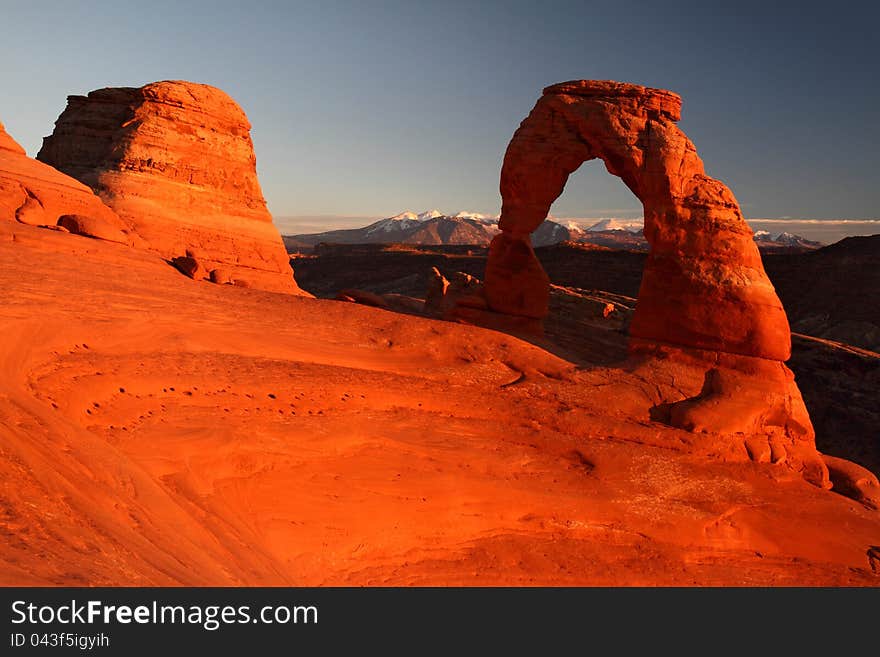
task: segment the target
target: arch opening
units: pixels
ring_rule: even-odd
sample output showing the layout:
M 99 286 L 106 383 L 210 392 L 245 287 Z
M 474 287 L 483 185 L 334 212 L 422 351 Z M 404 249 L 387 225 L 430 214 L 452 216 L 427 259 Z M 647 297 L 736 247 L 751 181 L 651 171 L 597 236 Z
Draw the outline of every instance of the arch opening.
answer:
M 549 217 L 557 221 L 566 221 L 575 220 L 580 225 L 587 228 L 601 221 L 614 220 L 630 226 L 643 223 L 643 207 L 641 202 L 621 178 L 608 173 L 603 161 L 595 158 L 583 163 L 569 175 L 562 193 L 551 205 Z

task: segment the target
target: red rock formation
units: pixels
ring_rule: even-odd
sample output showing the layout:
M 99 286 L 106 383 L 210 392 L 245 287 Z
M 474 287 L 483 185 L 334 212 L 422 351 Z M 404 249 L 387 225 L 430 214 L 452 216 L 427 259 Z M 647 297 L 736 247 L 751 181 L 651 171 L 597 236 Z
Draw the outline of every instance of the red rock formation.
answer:
M 78 215 L 84 224 L 101 225 L 115 236 L 114 241 L 127 241 L 128 226 L 85 185 L 47 165 L 28 157 L 22 147 L 10 136 L 0 123 L 0 220 L 11 220 L 33 225 L 55 225 L 63 215 Z
M 783 434 L 790 463 L 818 485 L 828 485 L 827 472 L 815 452 L 813 429 L 790 371 L 781 363 L 790 357 L 790 328 L 783 308 L 763 268 L 760 255 L 734 196 L 724 184 L 707 176 L 693 144 L 675 124 L 680 118 L 681 98 L 668 91 L 609 81 L 575 81 L 549 86 L 512 138 L 506 152 L 501 175 L 502 215 L 499 223 L 502 233 L 492 241 L 486 271 L 485 294 L 492 311 L 537 319 L 548 314 L 548 279 L 532 251 L 529 235 L 545 220 L 551 205 L 562 192 L 569 175 L 588 159 L 601 158 L 609 172 L 620 177 L 644 205 L 645 237 L 651 245 L 630 330 L 634 352 L 644 355 L 655 345 L 674 345 L 659 357 L 688 357 L 707 363 L 706 382 L 699 396 L 675 404 L 666 421 L 693 431 Z
M 484 310 L 488 307 L 482 292 L 483 286 L 480 280 L 464 272 L 456 272 L 453 276 L 452 281 L 446 279 L 437 267 L 432 267 L 428 282 L 423 308 L 424 312 L 430 315 L 447 319 L 455 319 L 455 311 L 460 308 L 473 308 L 479 310 Z
M 51 136 L 46 138 L 38 158 L 90 186 L 110 206 L 133 224 L 138 234 L 165 258 L 182 257 L 189 250 L 206 270 L 224 269 L 235 279 L 263 289 L 299 293 L 281 238 L 267 209 L 256 174 L 256 161 L 249 132 L 250 125 L 242 109 L 224 92 L 211 86 L 179 81 L 163 81 L 136 88 L 110 88 L 94 91 L 85 96 L 70 96 Z
M 495 240 L 520 243 L 519 250 L 528 251 L 527 236 L 543 222 L 553 201 L 561 194 L 568 176 L 586 160 L 602 158 L 609 172 L 620 177 L 644 205 L 645 235 L 651 246 L 631 332 L 636 337 L 698 348 L 782 360 L 790 354 L 789 328 L 785 313 L 763 269 L 760 256 L 732 192 L 720 182 L 707 176 L 694 145 L 674 123 L 680 118 L 681 99 L 671 92 L 608 81 L 576 81 L 550 86 L 517 131 L 506 152 L 501 176 L 502 212 L 500 226 L 505 235 Z M 508 257 L 491 258 L 486 275 L 490 305 L 499 311 L 536 317 L 547 313 L 539 298 L 517 301 L 522 290 L 505 288 L 504 277 L 522 269 L 518 262 L 508 267 Z M 537 288 L 541 283 L 537 268 L 531 276 Z

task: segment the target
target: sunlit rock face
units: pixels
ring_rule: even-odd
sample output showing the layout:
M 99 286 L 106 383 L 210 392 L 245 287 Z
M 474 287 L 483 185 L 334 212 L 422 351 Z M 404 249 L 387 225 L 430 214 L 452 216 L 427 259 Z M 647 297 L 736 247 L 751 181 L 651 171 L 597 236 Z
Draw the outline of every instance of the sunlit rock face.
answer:
M 87 187 L 77 180 L 27 156 L 24 150 L 5 130 L 0 123 L 0 221 L 10 220 L 25 224 L 55 226 L 65 215 L 76 215 L 84 218 L 83 223 L 88 222 L 92 229 L 99 227 L 101 236 L 112 233 L 117 241 L 127 241 L 128 226 Z
M 766 435 L 761 448 L 748 447 L 750 457 L 789 463 L 817 484 L 827 486 L 827 473 L 816 453 L 812 426 L 791 372 L 782 364 L 790 355 L 791 334 L 785 311 L 764 270 L 758 249 L 732 192 L 721 182 L 708 176 L 694 146 L 676 124 L 681 115 L 681 98 L 673 92 L 611 81 L 578 80 L 549 86 L 515 133 L 505 153 L 500 182 L 502 200 L 501 231 L 490 247 L 485 278 L 485 295 L 491 311 L 539 319 L 548 313 L 549 281 L 531 249 L 530 236 L 547 217 L 551 204 L 560 196 L 570 174 L 588 160 L 601 158 L 610 174 L 619 176 L 644 205 L 645 236 L 650 245 L 636 308 L 630 327 L 631 351 L 638 357 L 685 360 L 705 364 L 706 376 L 702 392 L 694 398 L 670 400 L 661 414 L 667 423 L 693 431 Z
M 574 81 L 549 87 L 516 132 L 506 152 L 501 176 L 502 212 L 500 226 L 504 234 L 494 252 L 501 256 L 490 263 L 487 285 L 491 307 L 514 314 L 541 316 L 547 311 L 537 294 L 523 294 L 505 288 L 506 257 L 528 261 L 528 246 L 511 247 L 510 242 L 523 242 L 543 222 L 551 205 L 562 192 L 568 176 L 584 162 L 596 158 L 603 160 L 609 172 L 620 177 L 644 205 L 645 235 L 651 247 L 631 332 L 633 336 L 692 347 L 781 360 L 787 359 L 790 352 L 789 328 L 784 310 L 763 269 L 760 256 L 734 196 L 724 184 L 707 176 L 693 144 L 677 126 L 681 110 L 681 99 L 671 92 L 609 81 Z
M 206 271 L 222 269 L 244 284 L 269 290 L 299 293 L 279 234 L 266 207 L 256 173 L 256 160 L 250 135 L 250 123 L 240 106 L 222 90 L 206 85 L 180 81 L 162 81 L 139 88 L 109 88 L 93 91 L 86 96 L 70 96 L 52 135 L 46 138 L 37 158 L 90 186 L 104 201 L 133 226 L 150 247 L 168 259 L 190 255 L 197 258 Z

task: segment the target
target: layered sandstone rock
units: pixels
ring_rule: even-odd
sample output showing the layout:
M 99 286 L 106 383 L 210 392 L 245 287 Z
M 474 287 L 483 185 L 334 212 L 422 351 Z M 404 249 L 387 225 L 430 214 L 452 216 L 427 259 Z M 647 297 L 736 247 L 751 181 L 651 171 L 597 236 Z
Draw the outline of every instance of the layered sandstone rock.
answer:
M 620 177 L 644 205 L 645 236 L 651 248 L 646 262 L 637 305 L 630 327 L 633 353 L 651 358 L 685 358 L 706 368 L 705 386 L 696 398 L 672 400 L 666 422 L 693 431 L 770 435 L 767 449 L 749 448 L 754 459 L 786 462 L 818 485 L 828 486 L 827 471 L 815 451 L 813 428 L 790 371 L 782 364 L 790 355 L 791 334 L 784 309 L 763 268 L 760 255 L 734 196 L 724 184 L 707 176 L 693 144 L 677 126 L 681 111 L 680 97 L 668 91 L 609 81 L 575 81 L 549 86 L 511 140 L 502 165 L 500 188 L 502 197 L 501 234 L 492 241 L 486 269 L 485 294 L 492 311 L 539 320 L 547 314 L 549 293 L 548 279 L 532 250 L 529 235 L 541 225 L 572 172 L 587 160 L 601 158 L 609 172 Z M 651 353 L 659 344 L 664 353 Z
M 80 223 L 104 227 L 107 234 L 113 233 L 114 241 L 127 242 L 129 227 L 85 185 L 47 165 L 28 157 L 23 149 L 5 130 L 0 123 L 0 220 L 10 220 L 28 224 L 55 226 L 64 215 L 75 215 L 81 218 Z
M 94 91 L 85 96 L 70 96 L 51 136 L 46 138 L 38 158 L 88 185 L 147 241 L 150 247 L 166 258 L 184 257 L 189 250 L 206 270 L 222 269 L 232 278 L 263 289 L 299 293 L 281 238 L 267 209 L 256 174 L 256 161 L 250 135 L 250 125 L 242 109 L 225 92 L 210 86 L 180 81 L 163 81 L 136 88 L 110 88 Z
M 507 245 L 501 258 L 492 258 L 487 271 L 487 290 L 492 307 L 508 313 L 537 317 L 546 314 L 546 303 L 535 293 L 523 297 L 524 283 L 507 290 L 505 280 L 523 270 L 522 261 L 527 260 L 534 287 L 542 285 L 537 267 L 527 256 L 528 235 L 542 223 L 554 201 L 561 193 L 569 175 L 588 159 L 601 158 L 609 172 L 620 177 L 644 205 L 645 234 L 651 248 L 630 333 L 637 337 L 691 347 L 780 360 L 789 358 L 790 334 L 785 312 L 763 269 L 760 256 L 734 196 L 724 184 L 707 176 L 693 144 L 676 125 L 681 109 L 681 99 L 671 92 L 608 81 L 576 81 L 550 86 L 517 131 L 506 152 L 501 177 L 503 236 L 495 240 L 519 244 L 518 250 Z M 516 253 L 517 262 L 508 267 L 508 253 Z

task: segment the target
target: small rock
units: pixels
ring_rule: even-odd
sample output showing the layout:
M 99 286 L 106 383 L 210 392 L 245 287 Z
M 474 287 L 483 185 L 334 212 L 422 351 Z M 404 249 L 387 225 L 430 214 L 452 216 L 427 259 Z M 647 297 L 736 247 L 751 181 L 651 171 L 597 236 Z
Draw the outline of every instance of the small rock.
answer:
M 115 225 L 108 219 L 76 214 L 62 215 L 58 220 L 57 225 L 75 234 L 112 242 L 129 245 L 129 241 L 123 230 L 123 224 Z
M 233 284 L 234 282 L 231 271 L 224 268 L 215 268 L 210 273 L 210 281 L 216 284 Z
M 189 256 L 180 256 L 172 259 L 172 265 L 184 274 L 194 280 L 202 280 L 208 277 L 208 273 L 204 267 L 194 258 Z

